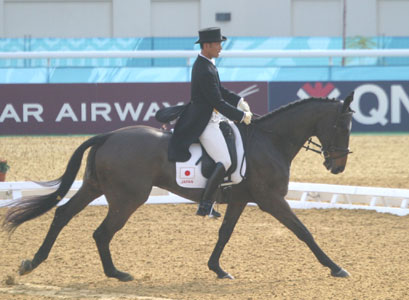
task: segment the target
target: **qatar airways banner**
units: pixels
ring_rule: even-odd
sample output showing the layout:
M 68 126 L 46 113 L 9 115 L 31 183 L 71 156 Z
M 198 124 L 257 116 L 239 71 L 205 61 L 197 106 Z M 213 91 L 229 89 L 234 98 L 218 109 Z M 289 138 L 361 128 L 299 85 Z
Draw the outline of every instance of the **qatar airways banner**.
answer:
M 272 110 L 297 99 L 302 99 L 312 97 L 318 98 L 323 97 L 345 99 L 350 92 L 355 91 L 354 98 L 351 107 L 354 111 L 352 129 L 353 132 L 409 132 L 409 81 L 359 81 L 341 82 L 269 82 L 269 109 Z
M 147 125 L 157 127 L 162 126 L 155 119 L 155 114 L 159 108 L 190 102 L 190 83 L 104 83 L 102 84 L 18 84 L 0 85 L 0 135 L 64 134 L 93 134 L 105 132 L 132 125 Z M 268 112 L 268 82 L 229 82 L 222 85 L 244 96 L 251 104 L 252 109 L 259 114 L 264 114 Z

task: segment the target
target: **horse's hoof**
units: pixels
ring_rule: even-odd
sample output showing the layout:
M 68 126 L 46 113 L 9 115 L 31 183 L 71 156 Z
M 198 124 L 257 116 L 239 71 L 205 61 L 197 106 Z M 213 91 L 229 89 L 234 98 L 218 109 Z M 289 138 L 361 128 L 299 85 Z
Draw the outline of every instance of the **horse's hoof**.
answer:
M 120 281 L 122 282 L 126 282 L 134 280 L 134 277 L 131 275 L 127 273 L 122 272 L 118 272 L 115 277 Z
M 119 278 L 117 279 L 123 282 L 133 281 L 134 279 L 134 277 L 132 275 L 128 274 L 127 275 Z
M 233 280 L 235 279 L 231 274 L 227 273 L 224 275 L 218 276 L 219 279 L 229 279 Z
M 116 270 L 112 271 L 114 272 L 105 273 L 107 277 L 114 278 L 118 279 L 120 281 L 125 282 L 134 280 L 134 277 L 131 275 L 127 273 Z
M 332 276 L 337 277 L 345 278 L 350 276 L 349 272 L 344 269 L 341 268 L 338 272 L 333 272 L 332 270 L 331 274 Z
M 20 266 L 19 271 L 19 275 L 25 275 L 31 272 L 33 269 L 31 260 L 23 260 Z

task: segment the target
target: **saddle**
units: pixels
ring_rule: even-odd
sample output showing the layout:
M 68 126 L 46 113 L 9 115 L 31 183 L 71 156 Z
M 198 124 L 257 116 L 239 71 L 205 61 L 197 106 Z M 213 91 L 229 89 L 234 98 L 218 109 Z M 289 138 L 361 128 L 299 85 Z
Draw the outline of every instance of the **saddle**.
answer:
M 176 162 L 176 181 L 179 186 L 186 188 L 204 188 L 208 179 L 211 175 L 215 167 L 216 163 L 209 155 L 198 140 L 189 147 L 191 158 L 185 162 Z M 227 144 L 231 161 L 231 167 L 227 170 L 224 182 L 221 186 L 224 188 L 231 188 L 231 185 L 238 184 L 243 180 L 246 170 L 246 162 L 243 144 L 240 132 L 236 125 L 232 122 L 228 121 L 222 121 L 219 125 Z M 186 105 L 181 105 L 177 106 L 161 108 L 156 114 L 156 119 L 162 123 L 170 123 L 179 117 L 186 107 Z

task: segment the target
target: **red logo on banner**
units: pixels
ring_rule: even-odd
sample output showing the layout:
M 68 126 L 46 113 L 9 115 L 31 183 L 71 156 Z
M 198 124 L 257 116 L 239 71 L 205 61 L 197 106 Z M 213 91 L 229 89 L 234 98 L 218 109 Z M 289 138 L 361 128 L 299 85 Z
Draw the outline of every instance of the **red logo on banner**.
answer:
M 340 92 L 332 83 L 328 83 L 324 85 L 320 82 L 316 82 L 313 87 L 310 83 L 307 83 L 302 86 L 297 93 L 297 96 L 301 98 L 302 99 L 311 98 L 309 97 L 320 98 L 326 98 L 324 97 L 333 98 L 337 98 L 340 96 Z

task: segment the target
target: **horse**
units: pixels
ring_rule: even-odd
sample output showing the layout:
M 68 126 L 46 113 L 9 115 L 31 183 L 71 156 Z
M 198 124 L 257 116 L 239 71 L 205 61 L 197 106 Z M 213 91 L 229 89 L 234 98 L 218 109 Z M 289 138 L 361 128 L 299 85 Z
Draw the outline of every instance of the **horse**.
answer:
M 146 126 L 137 125 L 94 136 L 82 143 L 73 153 L 62 176 L 56 180 L 42 183 L 47 186 L 55 186 L 56 190 L 49 194 L 20 199 L 13 202 L 4 216 L 3 228 L 11 233 L 21 224 L 37 217 L 57 206 L 54 217 L 46 237 L 32 260 L 23 260 L 19 269 L 20 276 L 29 273 L 46 260 L 57 237 L 67 223 L 97 197 L 105 195 L 109 206 L 106 217 L 93 234 L 102 264 L 105 275 L 123 281 L 133 280 L 133 276 L 116 268 L 111 257 L 110 243 L 115 233 L 123 227 L 129 218 L 149 197 L 152 187 L 156 186 L 199 203 L 203 189 L 182 188 L 176 184 L 175 163 L 167 160 L 167 151 L 171 132 Z M 352 92 L 344 101 L 325 98 L 311 98 L 292 102 L 256 119 L 249 125 L 237 124 L 245 145 L 247 168 L 245 177 L 239 184 L 232 186 L 223 221 L 219 230 L 217 243 L 208 261 L 208 268 L 217 274 L 218 278 L 235 279 L 232 275 L 222 269 L 220 265 L 220 257 L 244 209 L 249 202 L 256 203 L 261 210 L 270 214 L 290 230 L 307 245 L 322 265 L 329 268 L 333 277 L 348 277 L 349 273 L 331 260 L 318 245 L 311 234 L 294 213 L 285 199 L 288 189 L 291 162 L 309 138 L 315 135 L 321 144 L 319 152 L 323 155 L 325 167 L 333 174 L 344 172 L 349 152 L 349 141 L 353 111 L 349 108 L 354 96 Z M 57 207 L 58 202 L 66 195 L 75 179 L 82 162 L 84 152 L 90 147 L 82 185 L 75 195 L 64 204 Z

